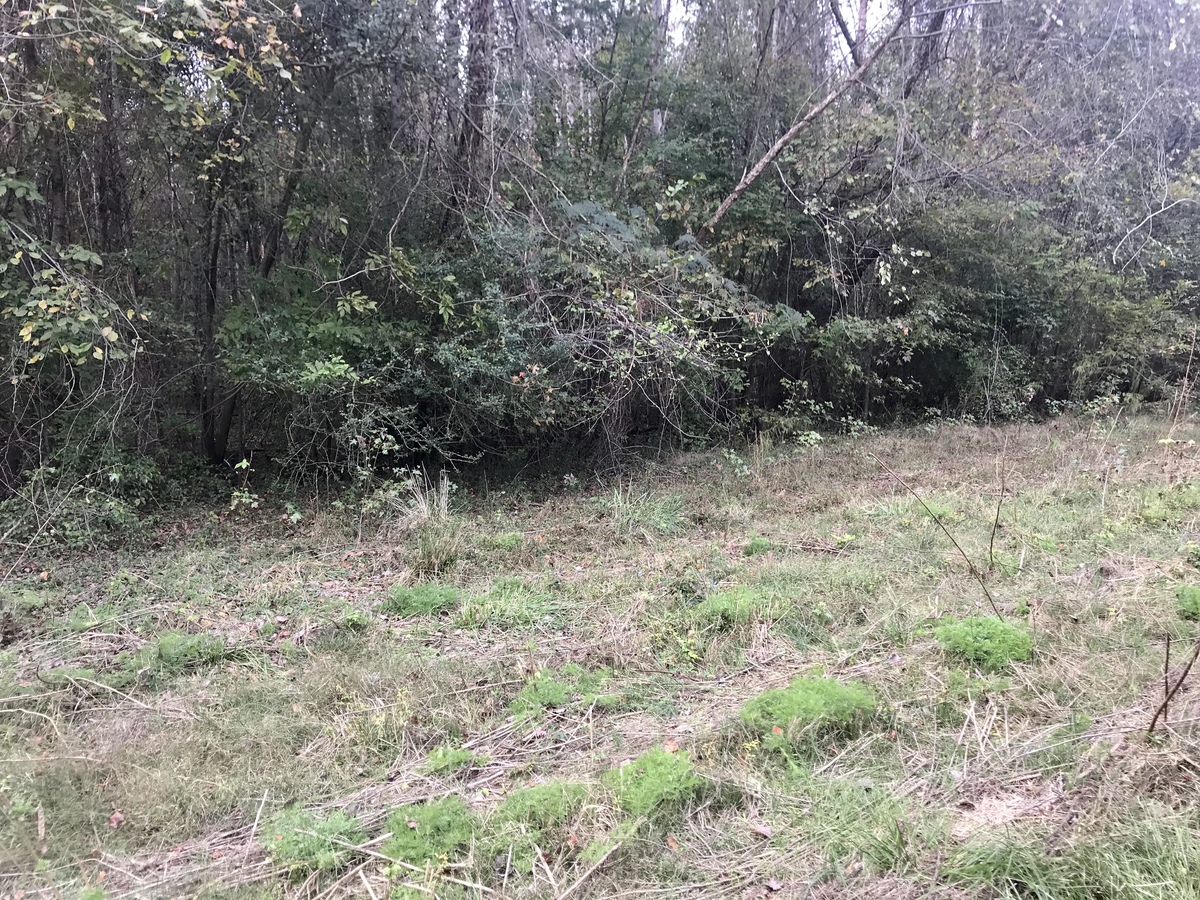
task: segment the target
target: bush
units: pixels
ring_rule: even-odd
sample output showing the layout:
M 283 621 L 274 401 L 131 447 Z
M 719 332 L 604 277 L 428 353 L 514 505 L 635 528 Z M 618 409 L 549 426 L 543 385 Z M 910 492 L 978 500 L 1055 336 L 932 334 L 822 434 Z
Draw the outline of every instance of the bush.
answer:
M 840 683 L 830 678 L 799 676 L 788 687 L 768 691 L 748 701 L 740 711 L 741 721 L 762 739 L 764 746 L 785 752 L 796 746 L 801 737 L 835 733 L 851 733 L 876 711 L 876 697 L 867 686 L 859 682 Z
M 384 612 L 403 616 L 434 615 L 445 612 L 458 604 L 460 597 L 458 590 L 450 585 L 435 583 L 426 583 L 409 586 L 398 585 L 392 589 L 390 596 L 385 601 L 382 608 Z
M 1025 630 L 994 617 L 975 617 L 945 624 L 935 629 L 935 636 L 939 644 L 948 654 L 956 656 L 989 672 L 1001 671 L 1014 661 L 1024 661 L 1030 658 L 1033 643 Z
M 1180 617 L 1189 621 L 1200 621 L 1200 587 L 1189 585 L 1182 585 L 1176 590 L 1177 612 Z
M 654 818 L 675 811 L 699 792 L 703 782 L 696 774 L 689 756 L 684 750 L 672 754 L 661 748 L 651 750 L 629 763 L 606 773 L 602 780 L 604 785 L 613 792 L 618 807 L 630 815 Z
M 398 807 L 389 818 L 387 826 L 393 837 L 383 845 L 382 852 L 388 857 L 415 865 L 422 865 L 430 861 L 447 860 L 470 843 L 477 823 L 475 817 L 460 797 L 452 796 L 436 801 Z
M 331 871 L 340 867 L 351 851 L 340 844 L 359 845 L 366 839 L 357 820 L 338 810 L 324 819 L 302 809 L 292 808 L 280 812 L 268 823 L 266 849 L 276 864 L 287 868 L 293 877 L 305 875 L 314 871 Z

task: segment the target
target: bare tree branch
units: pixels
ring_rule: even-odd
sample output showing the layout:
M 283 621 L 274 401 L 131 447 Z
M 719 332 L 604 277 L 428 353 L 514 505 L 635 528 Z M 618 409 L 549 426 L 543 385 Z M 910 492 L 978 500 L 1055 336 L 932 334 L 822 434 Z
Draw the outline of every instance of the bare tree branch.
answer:
M 804 117 L 791 127 L 743 177 L 738 184 L 724 200 L 704 227 L 706 232 L 713 232 L 730 209 L 773 161 L 828 108 L 860 81 L 880 57 L 898 33 L 908 18 L 910 11 L 910 0 L 904 0 L 897 20 L 872 51 L 854 71 L 822 100 L 810 109 Z
M 845 40 L 855 66 L 862 66 L 862 61 L 859 43 L 851 32 L 848 24 L 840 5 L 840 0 L 830 0 L 830 7 L 839 29 Z

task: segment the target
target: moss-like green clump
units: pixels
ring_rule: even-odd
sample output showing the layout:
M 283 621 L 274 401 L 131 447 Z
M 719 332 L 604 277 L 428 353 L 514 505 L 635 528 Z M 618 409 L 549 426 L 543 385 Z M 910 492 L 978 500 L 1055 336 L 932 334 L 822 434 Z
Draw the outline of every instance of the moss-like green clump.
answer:
M 357 820 L 338 810 L 323 818 L 299 808 L 290 808 L 279 813 L 267 823 L 265 846 L 275 864 L 286 867 L 293 877 L 302 876 L 314 871 L 331 871 L 341 867 L 351 851 L 346 845 L 356 846 L 366 840 Z
M 397 585 L 382 606 L 384 612 L 401 616 L 434 615 L 443 613 L 453 608 L 458 604 L 460 597 L 458 590 L 451 585 L 436 583 L 425 583 L 409 586 Z
M 450 775 L 466 770 L 479 761 L 473 752 L 464 748 L 449 746 L 439 746 L 431 750 L 428 755 L 426 765 L 429 772 L 442 775 Z
M 752 588 L 744 586 L 740 586 L 710 595 L 695 606 L 692 613 L 696 619 L 721 631 L 731 631 L 737 627 L 772 618 L 773 604 L 759 592 Z
M 1179 616 L 1187 621 L 1200 621 L 1200 588 L 1192 585 L 1181 585 L 1176 592 L 1177 605 L 1176 609 Z
M 452 796 L 440 800 L 398 807 L 389 818 L 387 827 L 393 837 L 383 845 L 382 852 L 388 857 L 415 865 L 422 865 L 429 861 L 448 860 L 470 843 L 477 824 L 476 818 L 460 797 Z
M 529 872 L 533 870 L 539 848 L 561 846 L 566 843 L 566 834 L 560 833 L 582 807 L 587 795 L 587 786 L 562 780 L 514 790 L 502 804 L 488 822 L 489 842 L 496 856 L 510 858 L 517 871 Z
M 1001 671 L 1009 666 L 1011 662 L 1029 660 L 1032 650 L 1032 640 L 1024 629 L 994 617 L 975 617 L 946 623 L 935 630 L 935 637 L 942 648 L 948 653 L 989 672 Z
M 546 708 L 559 708 L 566 704 L 571 689 L 568 684 L 557 679 L 552 671 L 540 670 L 533 676 L 516 696 L 510 706 L 511 711 L 516 715 L 538 715 Z
M 565 781 L 554 781 L 519 789 L 512 792 L 498 808 L 496 814 L 499 822 L 515 822 L 543 829 L 563 823 L 581 807 L 587 795 L 587 787 L 580 783 Z
M 628 814 L 650 818 L 657 818 L 676 811 L 697 794 L 704 782 L 696 773 L 689 755 L 683 751 L 672 753 L 657 747 L 625 765 L 609 771 L 603 778 L 603 784 L 614 794 L 618 807 Z
M 786 688 L 770 690 L 748 701 L 740 710 L 740 718 L 770 749 L 787 750 L 796 746 L 802 738 L 810 738 L 820 733 L 847 733 L 857 730 L 866 719 L 875 713 L 877 703 L 873 692 L 861 682 L 840 683 L 830 677 L 796 677 Z
M 764 554 L 775 548 L 771 541 L 760 536 L 752 536 L 746 545 L 743 550 L 743 555 L 749 557 Z

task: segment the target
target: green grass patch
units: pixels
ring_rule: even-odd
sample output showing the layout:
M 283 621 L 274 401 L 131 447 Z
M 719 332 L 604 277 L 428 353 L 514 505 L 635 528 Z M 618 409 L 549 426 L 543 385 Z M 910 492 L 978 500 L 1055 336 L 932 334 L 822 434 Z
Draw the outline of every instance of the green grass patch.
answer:
M 521 549 L 525 543 L 525 536 L 523 532 L 517 531 L 511 531 L 492 535 L 482 535 L 479 539 L 484 546 L 489 548 L 511 553 Z
M 602 782 L 613 794 L 618 808 L 630 815 L 650 819 L 665 818 L 677 814 L 685 804 L 697 795 L 705 782 L 696 774 L 691 758 L 686 751 L 669 752 L 656 747 L 627 764 L 611 770 L 603 776 Z
M 958 850 L 943 864 L 942 875 L 948 881 L 969 888 L 989 890 L 1003 900 L 1193 900 L 1200 895 L 1200 854 L 1195 852 L 1200 832 L 1165 808 L 1158 811 L 1156 819 L 1110 822 L 1057 854 L 1047 854 L 1043 836 L 1028 832 L 1011 834 L 1000 840 L 977 840 Z
M 471 628 L 493 627 L 504 629 L 529 627 L 552 618 L 555 609 L 545 594 L 532 588 L 523 579 L 507 577 L 498 579 L 487 594 L 472 598 L 462 605 L 453 621 L 458 627 Z
M 752 587 L 741 586 L 713 594 L 700 601 L 691 611 L 693 618 L 698 622 L 724 632 L 732 631 L 736 628 L 778 618 L 781 612 L 781 605 Z
M 617 708 L 622 705 L 623 697 L 620 693 L 605 693 L 604 689 L 610 678 L 608 670 L 590 671 L 572 662 L 557 670 L 541 670 L 534 674 L 510 704 L 510 711 L 517 716 L 538 716 L 547 708 L 562 708 L 576 701 L 588 707 L 594 703 L 602 708 Z
M 436 615 L 444 613 L 456 607 L 460 600 L 460 593 L 454 586 L 442 583 L 430 582 L 410 586 L 398 585 L 392 589 L 382 606 L 382 610 L 387 613 L 401 616 Z
M 597 505 L 613 522 L 620 533 L 627 536 L 662 537 L 675 535 L 683 531 L 686 525 L 681 497 L 674 495 L 660 495 L 635 490 L 632 486 L 626 487 L 618 484 L 609 497 L 598 500 Z
M 1200 587 L 1192 585 L 1181 585 L 1176 591 L 1176 610 L 1180 618 L 1189 621 L 1200 621 Z
M 823 734 L 853 734 L 876 712 L 877 703 L 874 693 L 865 685 L 859 682 L 840 683 L 832 678 L 799 676 L 788 687 L 768 691 L 748 701 L 740 710 L 740 719 L 765 747 L 786 753 L 810 742 L 815 736 Z
M 264 844 L 274 863 L 287 869 L 292 878 L 303 877 L 314 871 L 330 872 L 340 868 L 353 852 L 343 844 L 360 845 L 366 838 L 357 820 L 340 811 L 335 811 L 325 818 L 299 808 L 292 808 L 280 812 L 266 824 Z
M 119 654 L 117 658 L 119 670 L 109 675 L 107 681 L 115 687 L 128 686 L 138 682 L 154 686 L 186 674 L 217 666 L 231 658 L 233 654 L 222 637 L 206 633 L 193 634 L 171 631 L 159 635 L 136 652 Z
M 393 836 L 383 844 L 381 852 L 390 858 L 416 865 L 423 865 L 428 862 L 449 862 L 470 844 L 478 825 L 478 820 L 462 799 L 456 796 L 450 796 L 440 800 L 398 807 L 388 819 L 387 829 Z
M 774 544 L 768 539 L 758 536 L 752 536 L 743 549 L 743 555 L 747 557 L 751 557 L 767 553 L 774 549 Z
M 432 749 L 427 756 L 426 767 L 430 773 L 446 776 L 465 772 L 481 761 L 473 752 L 465 748 L 450 746 L 440 746 Z
M 1032 653 L 1032 640 L 1024 629 L 994 617 L 975 617 L 956 621 L 948 622 L 936 628 L 934 634 L 939 644 L 946 653 L 988 672 L 1002 671 L 1015 661 L 1027 661 Z
M 588 788 L 581 783 L 560 780 L 514 790 L 500 805 L 488 822 L 488 841 L 498 857 L 510 853 L 516 870 L 528 873 L 534 869 L 538 848 L 557 848 L 569 843 L 567 835 L 560 833 L 578 812 L 587 800 Z

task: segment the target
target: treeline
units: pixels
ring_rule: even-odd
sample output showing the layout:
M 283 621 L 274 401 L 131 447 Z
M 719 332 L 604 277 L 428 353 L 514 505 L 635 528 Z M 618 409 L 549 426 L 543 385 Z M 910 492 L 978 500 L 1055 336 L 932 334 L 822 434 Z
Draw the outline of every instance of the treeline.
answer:
M 1111 395 L 1160 396 L 1185 374 L 1193 348 L 1198 209 L 1197 18 L 1185 0 L 414 0 L 301 0 L 289 9 L 258 0 L 7 0 L 0 8 L 0 320 L 3 336 L 0 489 L 28 504 L 57 490 L 111 499 L 158 496 L 193 458 L 229 463 L 266 456 L 283 477 L 381 472 L 417 461 L 571 448 L 604 463 L 640 443 L 699 442 L 755 430 L 793 433 L 944 415 L 990 421 L 1042 415 Z

